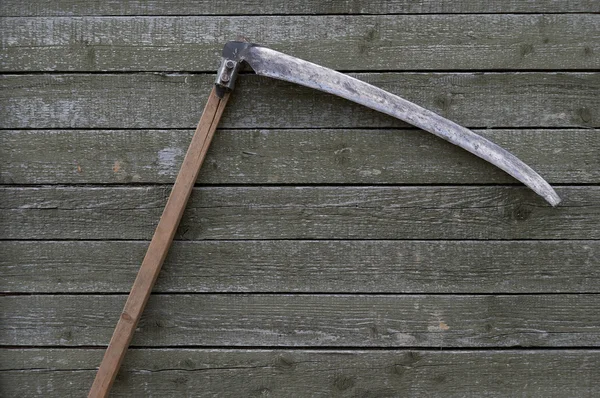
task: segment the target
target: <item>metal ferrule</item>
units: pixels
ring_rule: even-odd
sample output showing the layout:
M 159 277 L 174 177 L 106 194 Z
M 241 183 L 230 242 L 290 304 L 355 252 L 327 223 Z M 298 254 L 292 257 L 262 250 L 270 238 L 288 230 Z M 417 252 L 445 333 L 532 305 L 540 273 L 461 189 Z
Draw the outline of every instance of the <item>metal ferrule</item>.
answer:
M 240 62 L 235 61 L 231 59 L 223 58 L 220 66 L 218 70 L 216 79 L 215 84 L 223 89 L 229 90 L 233 90 L 238 73 L 241 66 Z

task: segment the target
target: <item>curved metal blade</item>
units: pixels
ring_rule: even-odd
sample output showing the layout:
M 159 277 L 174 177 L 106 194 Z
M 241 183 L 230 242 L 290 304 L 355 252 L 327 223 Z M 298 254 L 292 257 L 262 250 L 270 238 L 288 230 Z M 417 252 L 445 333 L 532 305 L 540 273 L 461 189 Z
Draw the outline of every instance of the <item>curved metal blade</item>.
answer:
M 495 165 L 526 185 L 542 197 L 553 206 L 557 205 L 561 200 L 552 187 L 534 170 L 508 151 L 472 131 L 402 98 L 360 80 L 324 67 L 263 47 L 252 45 L 242 57 L 257 74 L 298 84 L 336 95 L 407 122 L 446 140 Z

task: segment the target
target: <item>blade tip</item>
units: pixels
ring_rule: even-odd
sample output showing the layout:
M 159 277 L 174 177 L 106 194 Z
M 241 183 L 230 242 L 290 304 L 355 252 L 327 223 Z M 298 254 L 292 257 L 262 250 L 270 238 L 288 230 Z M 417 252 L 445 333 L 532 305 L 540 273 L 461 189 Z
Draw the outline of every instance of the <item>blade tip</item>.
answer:
M 546 195 L 545 198 L 548 203 L 552 206 L 555 207 L 559 204 L 560 204 L 562 200 L 561 199 L 556 193 L 557 192 L 552 191 L 552 192 Z

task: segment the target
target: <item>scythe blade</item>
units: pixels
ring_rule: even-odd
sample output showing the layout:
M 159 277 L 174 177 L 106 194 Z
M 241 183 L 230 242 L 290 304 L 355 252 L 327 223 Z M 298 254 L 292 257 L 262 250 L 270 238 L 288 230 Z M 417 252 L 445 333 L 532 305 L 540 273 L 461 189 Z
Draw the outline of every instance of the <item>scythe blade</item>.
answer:
M 338 96 L 404 121 L 446 140 L 464 149 L 498 167 L 529 187 L 553 206 L 557 205 L 561 200 L 552 187 L 534 170 L 507 150 L 466 128 L 418 105 L 363 81 L 333 70 L 268 48 L 245 42 L 228 42 L 225 47 L 223 53 L 224 58 L 218 73 L 216 84 L 222 91 L 233 88 L 235 77 L 242 61 L 247 62 L 256 74 L 294 83 Z

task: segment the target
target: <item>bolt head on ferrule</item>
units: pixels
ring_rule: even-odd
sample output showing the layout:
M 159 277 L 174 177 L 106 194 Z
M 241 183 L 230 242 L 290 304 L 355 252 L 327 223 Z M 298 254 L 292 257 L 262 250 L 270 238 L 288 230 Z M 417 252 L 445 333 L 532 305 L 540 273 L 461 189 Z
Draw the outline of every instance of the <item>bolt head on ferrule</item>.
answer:
M 230 59 L 223 58 L 220 66 L 218 70 L 216 79 L 215 84 L 222 89 L 229 90 L 233 90 L 238 72 L 241 66 L 240 62 Z

